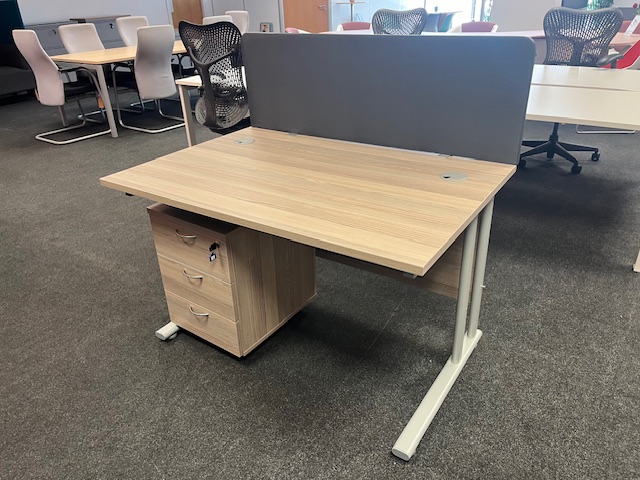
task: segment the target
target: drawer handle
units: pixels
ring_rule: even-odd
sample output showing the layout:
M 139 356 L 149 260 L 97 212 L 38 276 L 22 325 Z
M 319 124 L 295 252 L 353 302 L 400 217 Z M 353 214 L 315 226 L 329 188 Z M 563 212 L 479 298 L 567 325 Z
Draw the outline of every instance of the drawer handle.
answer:
M 209 314 L 207 313 L 196 313 L 191 306 L 189 306 L 189 310 L 194 316 L 201 317 L 205 317 L 205 318 L 209 316 Z
M 194 240 L 196 239 L 196 235 L 181 235 L 177 229 L 176 232 L 175 232 L 178 237 L 184 241 L 189 240 Z
M 190 279 L 194 279 L 201 280 L 204 278 L 202 275 L 191 275 L 187 274 L 186 270 L 183 269 L 183 274 L 186 278 Z

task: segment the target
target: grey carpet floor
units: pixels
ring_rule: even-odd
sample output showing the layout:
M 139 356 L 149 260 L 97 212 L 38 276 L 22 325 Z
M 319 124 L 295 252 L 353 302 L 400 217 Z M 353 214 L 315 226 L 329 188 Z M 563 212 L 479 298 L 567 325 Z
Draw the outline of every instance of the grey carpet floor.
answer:
M 152 333 L 169 320 L 143 199 L 128 197 L 99 185 L 98 178 L 187 146 L 183 129 L 153 136 L 124 130 L 118 140 L 106 136 L 59 148 L 36 141 L 34 134 L 59 126 L 56 111 L 31 100 L 0 106 L 0 331 L 0 479 L 622 479 L 640 478 L 640 276 L 630 269 L 640 248 L 640 135 L 576 135 L 570 125 L 560 128 L 563 139 L 601 146 L 601 162 L 585 159 L 581 175 L 570 175 L 567 162 L 531 158 L 497 197 L 481 319 L 484 336 L 409 463 L 391 456 L 390 448 L 449 355 L 455 302 L 353 269 L 318 260 L 318 298 L 246 359 L 239 360 L 185 332 L 170 342 L 160 342 Z M 526 138 L 546 138 L 552 126 L 527 122 Z M 215 136 L 206 129 L 198 128 L 199 141 Z

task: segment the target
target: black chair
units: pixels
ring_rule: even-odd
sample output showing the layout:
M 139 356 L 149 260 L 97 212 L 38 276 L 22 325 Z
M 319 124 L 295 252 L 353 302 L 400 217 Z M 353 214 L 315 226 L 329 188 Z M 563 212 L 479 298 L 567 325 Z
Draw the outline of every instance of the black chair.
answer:
M 418 8 L 406 11 L 398 11 L 386 9 L 377 10 L 372 17 L 372 28 L 374 34 L 401 35 L 420 35 L 424 29 L 428 19 L 428 15 L 425 9 L 421 8 Z
M 596 67 L 616 60 L 619 55 L 608 55 L 609 44 L 622 25 L 622 13 L 616 8 L 611 8 L 596 10 L 576 10 L 563 7 L 557 7 L 548 11 L 544 19 L 544 28 L 547 46 L 544 64 L 551 65 L 584 66 Z M 548 159 L 552 159 L 556 154 L 573 163 L 571 172 L 575 174 L 580 173 L 582 167 L 574 156 L 569 151 L 587 151 L 592 152 L 591 160 L 598 161 L 600 157 L 599 148 L 566 143 L 558 141 L 558 131 L 559 123 L 555 123 L 551 134 L 548 140 L 538 141 L 522 141 L 523 146 L 535 147 L 521 154 L 519 166 L 523 167 L 526 163 L 525 157 L 545 153 Z
M 202 80 L 201 95 L 195 107 L 195 115 L 198 122 L 217 132 L 236 126 L 248 115 L 248 99 L 242 71 L 241 40 L 242 36 L 238 28 L 232 22 L 219 22 L 207 25 L 198 25 L 183 21 L 179 23 L 180 36 Z

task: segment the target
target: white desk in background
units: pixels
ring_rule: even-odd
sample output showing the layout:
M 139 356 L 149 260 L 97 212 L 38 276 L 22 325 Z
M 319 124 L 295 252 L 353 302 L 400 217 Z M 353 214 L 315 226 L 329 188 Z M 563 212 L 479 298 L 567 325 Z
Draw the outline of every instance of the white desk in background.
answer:
M 640 105 L 640 71 L 625 69 L 609 69 L 586 67 L 535 65 L 532 76 L 532 84 L 526 116 L 527 120 L 534 120 L 636 130 L 640 129 Z M 640 251 L 632 270 L 640 274 Z
M 531 84 L 537 85 L 573 87 L 608 90 L 635 91 L 640 91 L 640 70 L 619 69 L 586 67 L 551 65 L 534 65 Z

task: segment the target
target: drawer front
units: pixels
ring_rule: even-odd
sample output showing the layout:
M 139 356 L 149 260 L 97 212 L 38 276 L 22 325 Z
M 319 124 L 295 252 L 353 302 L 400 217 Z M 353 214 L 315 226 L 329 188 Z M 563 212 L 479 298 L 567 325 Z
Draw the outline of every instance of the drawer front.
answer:
M 166 299 L 170 317 L 172 322 L 200 337 L 224 349 L 237 356 L 241 356 L 238 339 L 236 324 L 216 314 L 169 291 L 165 291 Z
M 152 214 L 151 223 L 157 253 L 185 265 L 229 283 L 233 283 L 230 275 L 229 262 L 225 240 L 224 236 L 198 226 L 167 217 L 159 217 Z M 217 245 L 214 250 L 215 260 L 210 260 L 210 249 L 213 244 Z
M 161 255 L 158 255 L 159 264 L 165 289 L 224 317 L 236 323 L 236 318 L 233 300 L 232 285 L 188 266 L 183 265 Z

